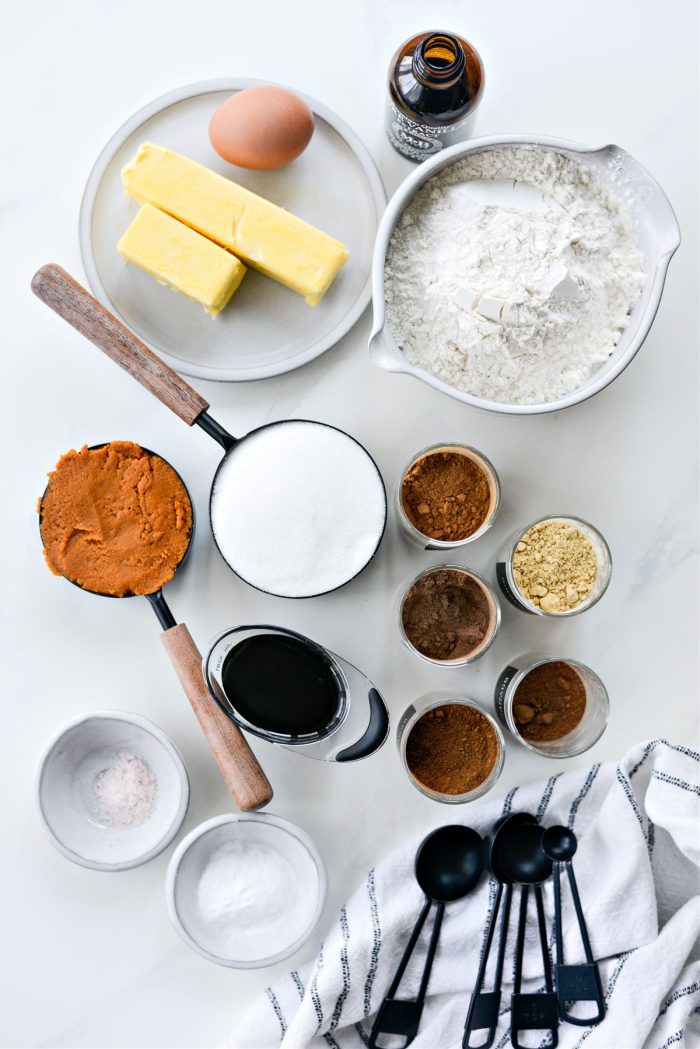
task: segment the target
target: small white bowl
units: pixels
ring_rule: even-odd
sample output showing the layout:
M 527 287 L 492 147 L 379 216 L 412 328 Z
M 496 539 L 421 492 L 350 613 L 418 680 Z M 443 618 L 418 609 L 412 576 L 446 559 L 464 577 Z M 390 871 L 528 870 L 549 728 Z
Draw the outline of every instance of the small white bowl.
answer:
M 36 797 L 41 824 L 50 841 L 65 857 L 78 864 L 95 870 L 114 871 L 124 870 L 144 864 L 158 855 L 170 844 L 182 825 L 189 802 L 189 782 L 185 766 L 175 746 L 157 726 L 139 715 L 122 711 L 103 711 L 78 718 L 65 725 L 48 743 L 40 760 L 36 781 Z M 91 803 L 95 776 L 104 768 L 107 755 L 125 750 L 139 757 L 149 765 L 157 781 L 155 810 L 143 824 L 130 827 L 105 826 L 97 822 Z
M 197 827 L 179 844 L 170 861 L 166 879 L 166 902 L 171 921 L 185 943 L 204 958 L 219 965 L 240 969 L 253 969 L 272 965 L 291 956 L 308 940 L 321 914 L 327 893 L 327 877 L 324 863 L 312 840 L 303 830 L 286 820 L 268 813 L 253 812 L 224 815 L 208 820 Z M 247 932 L 244 927 L 235 928 L 204 914 L 198 898 L 199 883 L 214 853 L 226 845 L 267 847 L 278 852 L 293 876 L 288 882 L 290 891 L 294 885 L 301 886 L 303 898 L 297 908 L 277 912 L 275 924 L 271 913 L 267 931 Z M 283 902 L 289 903 L 290 895 L 286 893 Z M 266 906 L 262 895 L 258 906 Z M 270 928 L 274 923 L 277 927 L 273 933 Z M 248 897 L 250 907 L 256 903 Z M 232 855 L 232 870 L 236 861 Z

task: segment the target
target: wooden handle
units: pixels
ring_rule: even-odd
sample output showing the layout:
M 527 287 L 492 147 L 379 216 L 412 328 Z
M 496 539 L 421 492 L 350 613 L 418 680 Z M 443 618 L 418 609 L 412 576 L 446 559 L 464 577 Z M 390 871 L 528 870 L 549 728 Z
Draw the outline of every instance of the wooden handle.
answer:
M 162 633 L 161 640 L 201 726 L 229 790 L 240 809 L 246 811 L 259 808 L 269 803 L 273 795 L 271 786 L 249 745 L 239 729 L 219 708 L 207 689 L 202 673 L 202 658 L 186 626 L 179 624 Z
M 31 286 L 34 294 L 126 371 L 190 426 L 201 413 L 208 409 L 209 404 L 178 375 L 106 309 L 83 287 L 58 265 L 48 264 L 40 268 L 33 277 Z

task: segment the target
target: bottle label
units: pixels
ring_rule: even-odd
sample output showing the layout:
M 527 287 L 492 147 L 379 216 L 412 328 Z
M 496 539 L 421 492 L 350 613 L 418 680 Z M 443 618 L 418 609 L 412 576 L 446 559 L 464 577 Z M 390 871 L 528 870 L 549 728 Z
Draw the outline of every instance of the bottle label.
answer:
M 442 127 L 423 124 L 409 118 L 396 107 L 391 99 L 388 106 L 387 133 L 392 146 L 401 154 L 414 161 L 421 161 L 439 152 L 463 137 L 464 127 L 469 121 L 469 116 L 456 123 Z
M 509 583 L 506 572 L 506 566 L 504 562 L 498 562 L 496 565 L 496 578 L 501 590 L 510 603 L 520 610 L 529 614 L 536 614 L 519 600 Z
M 496 712 L 499 719 L 505 727 L 509 727 L 505 712 L 505 697 L 510 683 L 519 671 L 516 667 L 509 665 L 505 669 L 498 680 L 495 689 L 494 699 Z

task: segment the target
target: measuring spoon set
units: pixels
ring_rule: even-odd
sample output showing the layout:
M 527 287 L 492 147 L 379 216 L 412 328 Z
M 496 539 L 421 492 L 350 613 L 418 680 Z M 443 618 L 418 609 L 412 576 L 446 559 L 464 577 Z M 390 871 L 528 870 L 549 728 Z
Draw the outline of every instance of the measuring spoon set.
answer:
M 465 1022 L 462 1049 L 488 1049 L 494 1043 L 500 1013 L 502 976 L 509 930 L 513 885 L 520 885 L 520 898 L 514 954 L 514 983 L 510 1006 L 512 1047 L 527 1049 L 520 1040 L 522 1032 L 538 1032 L 548 1048 L 557 1046 L 559 1021 L 579 1026 L 593 1026 L 604 1020 L 605 1006 L 599 971 L 593 956 L 571 860 L 578 846 L 574 831 L 564 826 L 542 827 L 530 813 L 515 813 L 500 819 L 484 839 L 473 829 L 459 825 L 438 828 L 423 840 L 416 855 L 415 877 L 426 898 L 388 991 L 378 1011 L 369 1040 L 370 1049 L 382 1049 L 388 1036 L 402 1036 L 402 1049 L 416 1039 L 446 904 L 469 895 L 486 871 L 497 881 L 496 895 L 486 925 L 479 967 Z M 531 891 L 534 897 L 542 971 L 543 990 L 527 993 L 522 991 L 524 951 Z M 585 958 L 585 964 L 565 964 L 563 951 L 561 871 L 565 868 Z M 398 998 L 398 989 L 433 904 L 437 907 L 418 993 L 414 999 Z M 542 885 L 553 876 L 556 961 L 552 972 L 548 943 Z M 498 944 L 491 990 L 484 990 L 487 969 L 496 932 Z M 592 1003 L 594 1010 L 584 1017 L 571 1013 L 574 1003 Z

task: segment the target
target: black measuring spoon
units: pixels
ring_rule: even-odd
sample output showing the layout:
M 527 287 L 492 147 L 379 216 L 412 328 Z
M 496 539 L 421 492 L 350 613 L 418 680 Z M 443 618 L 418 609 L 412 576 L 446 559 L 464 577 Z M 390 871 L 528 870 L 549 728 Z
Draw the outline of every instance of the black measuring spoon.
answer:
M 511 999 L 511 1043 L 515 1049 L 526 1049 L 519 1040 L 519 1032 L 535 1030 L 550 1033 L 547 1049 L 553 1049 L 558 1043 L 558 1007 L 553 985 L 541 885 L 552 873 L 552 862 L 541 847 L 542 828 L 535 823 L 517 825 L 503 835 L 498 849 L 498 861 L 509 878 L 521 886 L 521 893 L 515 956 L 514 989 Z M 522 993 L 522 975 L 529 892 L 530 886 L 534 887 L 539 935 L 545 984 L 545 992 Z
M 555 983 L 560 1016 L 566 1022 L 580 1026 L 594 1026 L 601 1022 L 605 1015 L 605 1004 L 599 970 L 593 956 L 576 880 L 571 861 L 577 849 L 577 839 L 574 831 L 559 824 L 546 829 L 542 834 L 541 845 L 544 852 L 554 863 L 553 881 L 554 887 L 556 955 L 555 972 Z M 586 960 L 585 964 L 565 964 L 564 959 L 561 904 L 561 866 L 566 868 L 573 902 Z M 566 1007 L 567 1002 L 593 1002 L 597 1008 L 594 1016 L 583 1018 L 571 1014 Z
M 375 1019 L 368 1044 L 371 1049 L 378 1049 L 380 1036 L 397 1035 L 404 1037 L 403 1047 L 408 1046 L 415 1038 L 418 1032 L 431 970 L 437 946 L 445 905 L 462 898 L 474 889 L 480 880 L 484 867 L 481 836 L 471 828 L 459 825 L 450 825 L 438 829 L 426 837 L 418 849 L 415 862 L 415 877 L 426 898 L 392 982 Z M 437 904 L 436 913 L 418 993 L 415 1000 L 403 1000 L 395 997 L 407 966 L 433 903 Z
M 36 272 L 31 283 L 32 290 L 37 297 L 88 339 L 189 426 L 197 425 L 223 448 L 224 454 L 215 473 L 210 491 L 209 522 L 215 544 L 227 566 L 248 584 L 264 592 L 287 598 L 315 596 L 343 586 L 363 570 L 379 548 L 385 530 L 387 513 L 386 495 L 380 471 L 367 449 L 345 431 L 326 423 L 310 420 L 280 420 L 258 427 L 240 438 L 231 434 L 209 414 L 209 403 L 83 287 L 58 265 L 46 264 Z M 284 588 L 276 589 L 267 579 L 253 578 L 254 571 L 232 562 L 230 546 L 217 531 L 214 522 L 216 507 L 225 504 L 228 513 L 231 509 L 228 502 L 225 466 L 237 457 L 241 447 L 264 434 L 277 451 L 287 443 L 290 425 L 302 426 L 320 442 L 332 430 L 342 445 L 360 453 L 356 461 L 363 463 L 363 476 L 368 485 L 371 481 L 373 507 L 366 515 L 372 543 L 364 550 L 362 563 L 354 560 L 322 591 L 284 592 Z M 274 556 L 278 568 L 289 563 L 289 550 L 285 547 L 266 550 L 268 558 Z M 238 486 L 233 506 L 246 504 L 247 494 Z M 255 485 L 248 501 L 254 502 L 258 483 L 257 474 L 246 483 Z M 323 518 L 323 504 L 316 508 L 316 515 Z M 274 460 L 275 452 L 271 445 L 268 455 Z M 299 461 L 299 469 L 304 474 L 304 463 Z M 309 535 L 308 542 L 312 543 L 315 536 Z M 319 525 L 322 533 L 323 519 Z
M 487 929 L 475 985 L 470 1000 L 462 1044 L 463 1049 L 489 1049 L 495 1039 L 498 1023 L 501 994 L 502 975 L 509 923 L 512 897 L 512 881 L 504 872 L 498 860 L 498 852 L 502 838 L 514 827 L 527 823 L 535 823 L 535 817 L 527 813 L 515 813 L 499 819 L 484 841 L 484 864 L 499 884 Z M 482 991 L 483 985 L 499 913 L 501 920 L 497 958 L 492 991 Z M 471 1041 L 472 1033 L 486 1029 L 486 1039 L 474 1047 Z
M 238 727 L 224 716 L 210 694 L 202 674 L 200 653 L 186 625 L 177 622 L 165 600 L 161 587 L 153 592 L 140 595 L 127 593 L 124 597 L 143 596 L 148 600 L 162 627 L 161 641 L 194 711 L 228 788 L 239 807 L 245 811 L 262 807 L 272 799 L 272 789 L 250 746 Z M 189 551 L 194 531 L 194 509 L 188 489 L 181 477 L 168 461 L 156 453 L 140 446 L 143 451 L 165 463 L 180 481 L 189 501 L 192 511 L 192 526 L 189 538 L 175 571 L 180 568 Z M 50 479 L 39 503 L 39 528 L 44 543 L 42 531 L 44 504 L 51 487 Z M 104 597 L 114 598 L 118 595 L 88 589 L 73 580 L 68 580 L 80 589 Z M 104 443 L 92 446 L 90 450 L 105 447 Z

